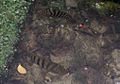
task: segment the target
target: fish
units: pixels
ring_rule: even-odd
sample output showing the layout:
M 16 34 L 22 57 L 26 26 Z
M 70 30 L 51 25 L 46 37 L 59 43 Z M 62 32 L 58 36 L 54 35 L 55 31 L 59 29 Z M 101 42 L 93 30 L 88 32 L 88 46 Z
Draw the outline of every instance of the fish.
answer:
M 53 62 L 49 59 L 46 59 L 42 57 L 34 56 L 33 54 L 32 59 L 32 61 L 38 65 L 43 69 L 48 70 L 46 71 L 51 72 L 57 74 L 63 75 L 68 73 L 67 69 L 63 69 L 65 68 L 59 64 Z
M 58 9 L 51 8 L 48 8 L 44 9 L 39 9 L 37 13 L 44 16 L 56 18 L 61 18 L 65 19 L 69 22 L 74 23 L 76 23 L 75 19 L 73 19 L 73 17 L 68 13 L 64 11 L 62 11 Z

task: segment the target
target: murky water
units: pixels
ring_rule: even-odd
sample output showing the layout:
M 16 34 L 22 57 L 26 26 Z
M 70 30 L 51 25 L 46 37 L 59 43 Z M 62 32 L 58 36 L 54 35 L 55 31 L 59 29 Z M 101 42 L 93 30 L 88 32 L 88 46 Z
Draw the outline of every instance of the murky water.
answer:
M 11 62 L 7 63 L 8 71 L 9 71 L 5 78 L 2 78 L 5 76 L 1 76 L 0 81 L 1 79 L 1 84 L 119 84 L 120 78 L 119 79 L 120 73 L 120 57 L 119 59 L 120 51 L 120 45 L 119 47 L 120 42 L 119 37 L 120 39 L 120 10 L 116 8 L 112 9 L 106 9 L 107 6 L 103 7 L 103 4 L 107 4 L 104 2 L 95 2 L 93 3 L 88 1 L 89 3 L 82 2 L 82 0 L 78 0 L 74 1 L 75 0 L 55 1 L 51 1 L 53 0 L 48 1 L 38 0 L 31 6 L 27 15 L 26 19 L 24 23 L 25 24 L 21 31 L 20 36 L 20 41 L 16 45 L 17 51 L 15 53 Z M 118 3 L 111 3 L 116 4 L 115 7 L 119 7 L 118 6 L 119 1 Z M 93 4 L 91 6 L 89 4 Z M 95 6 L 93 9 L 93 5 Z

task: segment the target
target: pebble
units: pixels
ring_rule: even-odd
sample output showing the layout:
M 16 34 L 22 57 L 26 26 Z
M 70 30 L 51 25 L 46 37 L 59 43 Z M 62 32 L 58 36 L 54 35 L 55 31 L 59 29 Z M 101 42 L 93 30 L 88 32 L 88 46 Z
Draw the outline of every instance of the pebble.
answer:
M 60 25 L 61 28 L 64 28 L 64 25 Z
M 88 68 L 86 67 L 84 67 L 84 70 L 88 70 Z

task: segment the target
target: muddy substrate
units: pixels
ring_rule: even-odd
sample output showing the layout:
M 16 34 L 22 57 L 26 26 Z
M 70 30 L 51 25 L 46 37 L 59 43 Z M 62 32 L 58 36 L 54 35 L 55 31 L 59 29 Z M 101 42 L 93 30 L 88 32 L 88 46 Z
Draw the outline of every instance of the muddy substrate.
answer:
M 119 47 L 120 41 L 119 39 L 120 35 L 120 16 L 106 17 L 102 17 L 94 13 L 95 14 L 87 13 L 89 12 L 85 10 L 81 10 L 79 11 L 75 11 L 75 14 L 77 22 L 76 24 L 71 24 L 67 23 L 65 19 L 50 18 L 41 16 L 36 13 L 35 12 L 32 16 L 28 14 L 28 17 L 25 23 L 25 26 L 21 33 L 20 41 L 17 46 L 18 51 L 16 53 L 13 61 L 9 66 L 9 76 L 8 82 L 4 83 L 5 84 L 114 84 L 115 81 L 119 81 L 119 69 L 120 71 L 119 63 L 120 45 Z M 65 70 L 67 67 L 69 70 L 69 75 L 66 77 L 58 75 L 56 76 L 50 74 L 50 75 L 36 64 L 32 62 L 28 53 L 34 53 L 35 55 L 44 57 L 50 59 L 54 62 L 64 66 Z M 22 64 L 27 71 L 27 74 L 23 75 L 19 73 L 18 74 L 17 68 L 18 64 Z M 81 28 L 77 25 L 84 21 L 84 25 Z M 70 10 L 73 11 L 75 10 Z

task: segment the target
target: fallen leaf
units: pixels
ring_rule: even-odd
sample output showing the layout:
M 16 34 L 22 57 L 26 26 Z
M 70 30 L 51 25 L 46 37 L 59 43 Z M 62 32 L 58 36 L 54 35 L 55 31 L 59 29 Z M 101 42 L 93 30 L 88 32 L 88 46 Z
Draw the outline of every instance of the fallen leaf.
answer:
M 26 70 L 23 66 L 22 67 L 20 63 L 17 68 L 17 71 L 21 74 L 26 74 L 27 72 Z

